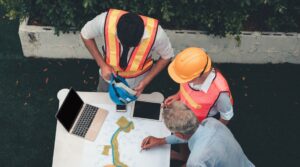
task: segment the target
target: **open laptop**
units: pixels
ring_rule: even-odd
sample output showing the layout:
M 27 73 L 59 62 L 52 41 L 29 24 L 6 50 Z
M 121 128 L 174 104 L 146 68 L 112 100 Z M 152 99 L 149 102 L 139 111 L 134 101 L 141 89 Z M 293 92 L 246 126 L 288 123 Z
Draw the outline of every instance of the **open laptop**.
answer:
M 106 110 L 87 104 L 86 105 L 83 101 L 73 88 L 70 88 L 70 89 L 66 97 L 58 111 L 56 115 L 56 117 L 58 120 L 64 127 L 69 133 L 82 137 L 89 140 L 93 141 L 95 140 L 100 129 L 108 113 Z

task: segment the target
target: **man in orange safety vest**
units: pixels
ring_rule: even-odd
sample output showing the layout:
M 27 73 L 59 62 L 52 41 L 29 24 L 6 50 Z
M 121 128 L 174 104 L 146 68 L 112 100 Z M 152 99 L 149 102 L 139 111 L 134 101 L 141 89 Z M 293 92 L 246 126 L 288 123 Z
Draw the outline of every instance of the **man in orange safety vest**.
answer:
M 174 57 L 174 53 L 169 40 L 165 32 L 158 23 L 158 20 L 148 17 L 116 9 L 111 9 L 107 12 L 104 12 L 85 24 L 81 31 L 81 37 L 86 47 L 97 63 L 100 69 L 99 71 L 100 75 L 99 80 L 98 90 L 104 92 L 108 91 L 108 82 L 112 73 L 117 74 L 122 77 L 125 78 L 130 88 L 134 89 L 137 93 L 137 96 L 141 94 L 145 88 L 150 82 L 162 69 L 166 67 L 172 57 Z M 104 45 L 98 48 L 95 39 L 98 36 L 102 36 Z M 153 57 L 153 52 L 155 52 L 161 57 L 154 66 Z
M 192 47 L 184 50 L 177 55 L 168 68 L 168 72 L 172 79 L 176 82 L 180 84 L 180 90 L 175 94 L 167 98 L 164 103 L 166 106 L 170 105 L 173 101 L 180 100 L 186 105 L 194 112 L 197 117 L 199 121 L 201 121 L 208 117 L 219 117 L 219 119 L 222 123 L 227 124 L 229 120 L 233 117 L 233 101 L 231 93 L 228 85 L 225 79 L 219 70 L 213 68 L 211 59 L 207 53 L 203 49 L 199 48 Z

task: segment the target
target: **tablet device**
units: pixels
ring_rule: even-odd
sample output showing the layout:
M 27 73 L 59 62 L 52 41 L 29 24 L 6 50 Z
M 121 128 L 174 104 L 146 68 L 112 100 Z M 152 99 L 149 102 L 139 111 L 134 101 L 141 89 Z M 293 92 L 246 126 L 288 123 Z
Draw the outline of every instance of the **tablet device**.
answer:
M 161 104 L 159 103 L 148 102 L 142 101 L 135 101 L 134 108 L 132 113 L 132 117 L 134 118 L 138 118 L 149 119 L 154 120 L 161 121 L 161 115 L 162 111 Z

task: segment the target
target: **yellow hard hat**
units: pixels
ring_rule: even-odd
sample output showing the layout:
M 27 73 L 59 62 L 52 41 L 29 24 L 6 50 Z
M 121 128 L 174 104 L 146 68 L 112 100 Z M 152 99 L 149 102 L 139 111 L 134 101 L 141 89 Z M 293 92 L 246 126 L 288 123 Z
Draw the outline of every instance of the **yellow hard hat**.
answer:
M 175 82 L 180 83 L 185 83 L 190 81 L 206 72 L 210 71 L 212 63 L 210 58 L 207 53 L 200 48 L 192 47 L 185 49 L 179 53 L 171 63 L 168 68 L 168 72 L 171 77 Z

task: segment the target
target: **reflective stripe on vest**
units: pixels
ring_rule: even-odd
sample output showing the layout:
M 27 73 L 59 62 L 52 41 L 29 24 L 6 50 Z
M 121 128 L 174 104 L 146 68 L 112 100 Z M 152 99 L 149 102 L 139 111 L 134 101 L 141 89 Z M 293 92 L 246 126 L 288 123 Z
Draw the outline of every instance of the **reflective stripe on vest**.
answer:
M 117 38 L 117 22 L 121 16 L 127 13 L 126 11 L 118 10 L 114 9 L 110 9 L 107 14 L 104 29 L 105 41 L 105 45 L 106 63 L 111 65 L 118 74 L 119 75 L 125 78 L 130 78 L 138 76 L 149 70 L 153 64 L 153 60 L 150 58 L 147 59 L 148 55 L 149 54 L 154 43 L 157 31 L 158 25 L 158 21 L 155 19 L 143 16 L 140 15 L 144 23 L 146 33 L 149 34 L 149 38 L 142 39 L 142 40 L 138 46 L 134 48 L 131 55 L 129 60 L 128 65 L 124 71 L 119 65 L 120 55 L 120 46 L 119 42 Z
M 191 108 L 200 109 L 203 107 L 199 104 L 197 104 L 187 92 L 184 87 L 183 84 L 180 84 L 180 92 L 183 97 L 183 100 L 184 98 L 187 102 L 188 100 L 189 105 L 193 107 Z
M 207 117 L 209 113 L 209 112 L 214 105 L 219 96 L 221 92 L 226 92 L 229 94 L 231 102 L 233 105 L 233 101 L 229 87 L 226 80 L 225 79 L 220 72 L 216 71 L 216 76 L 209 88 L 207 93 L 200 91 L 194 90 L 190 87 L 188 83 L 181 84 L 180 87 L 180 100 L 188 106 L 194 113 L 197 117 L 199 121 L 201 121 Z

